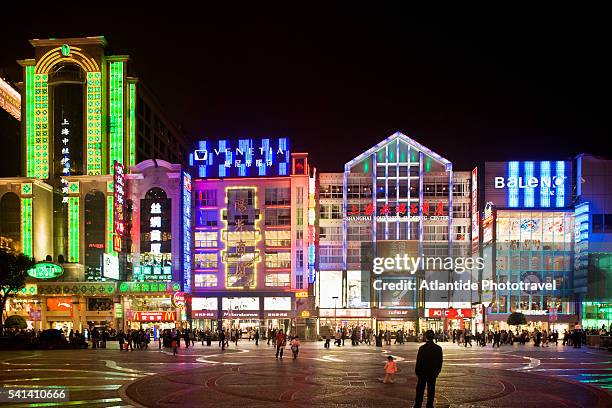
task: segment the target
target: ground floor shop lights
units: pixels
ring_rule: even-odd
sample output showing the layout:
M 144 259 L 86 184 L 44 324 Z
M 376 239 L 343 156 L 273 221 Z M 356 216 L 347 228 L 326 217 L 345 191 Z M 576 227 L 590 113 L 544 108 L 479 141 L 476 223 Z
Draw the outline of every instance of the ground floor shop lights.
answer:
M 80 232 L 79 213 L 80 215 L 79 197 L 69 197 L 68 200 L 68 262 L 79 262 L 79 242 Z

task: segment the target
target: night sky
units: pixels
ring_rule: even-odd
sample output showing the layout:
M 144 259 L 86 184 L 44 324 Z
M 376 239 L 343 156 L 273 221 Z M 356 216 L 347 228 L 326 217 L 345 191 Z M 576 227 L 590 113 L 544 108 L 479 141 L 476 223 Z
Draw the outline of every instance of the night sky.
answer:
M 569 11 L 565 14 L 503 11 L 484 19 L 480 11 L 425 16 L 409 10 L 388 8 L 377 10 L 346 5 L 290 9 L 261 7 L 245 8 L 232 2 L 232 7 L 170 10 L 149 6 L 138 9 L 115 8 L 116 13 L 94 16 L 95 12 L 79 7 L 79 14 L 71 15 L 68 7 L 55 6 L 56 12 L 42 8 L 3 5 L 3 25 L 0 29 L 0 74 L 15 82 L 21 80 L 21 71 L 15 60 L 34 57 L 28 39 L 105 35 L 112 53 L 131 55 L 132 69 L 158 97 L 172 120 L 183 127 L 189 138 L 291 137 L 294 151 L 307 151 L 320 171 L 342 171 L 344 163 L 396 131 L 401 131 L 453 162 L 456 170 L 468 170 L 485 160 L 562 159 L 584 151 L 611 157 L 609 37 L 611 29 L 605 13 Z M 0 177 L 18 174 L 16 126 L 6 112 L 0 112 L 0 137 L 11 147 L 0 150 Z

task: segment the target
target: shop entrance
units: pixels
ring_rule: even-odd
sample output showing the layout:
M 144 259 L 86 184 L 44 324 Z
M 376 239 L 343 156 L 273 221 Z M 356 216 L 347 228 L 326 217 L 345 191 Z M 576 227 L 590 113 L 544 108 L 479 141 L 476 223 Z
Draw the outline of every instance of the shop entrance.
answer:
M 403 330 L 406 336 L 411 336 L 415 335 L 416 322 L 412 321 L 404 321 L 400 319 L 395 320 L 393 319 L 386 320 L 378 320 L 377 326 L 379 332 L 384 331 L 391 331 L 393 337 L 397 334 L 398 330 Z

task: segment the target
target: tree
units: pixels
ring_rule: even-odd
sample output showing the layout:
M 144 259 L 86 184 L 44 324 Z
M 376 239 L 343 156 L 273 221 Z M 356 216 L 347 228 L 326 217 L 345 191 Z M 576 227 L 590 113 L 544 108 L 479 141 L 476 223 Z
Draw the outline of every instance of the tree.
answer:
M 4 322 L 4 326 L 8 329 L 14 328 L 21 329 L 26 329 L 27 327 L 27 323 L 25 319 L 21 316 L 17 315 L 10 315 Z
M 526 325 L 527 323 L 526 318 L 524 314 L 519 312 L 514 312 L 509 315 L 509 316 L 507 320 L 507 324 L 511 326 L 513 326 Z
M 25 286 L 27 273 L 25 272 L 33 266 L 35 262 L 33 258 L 21 254 L 10 252 L 0 248 L 0 334 L 3 333 L 4 321 L 4 312 L 8 298 L 13 296 Z

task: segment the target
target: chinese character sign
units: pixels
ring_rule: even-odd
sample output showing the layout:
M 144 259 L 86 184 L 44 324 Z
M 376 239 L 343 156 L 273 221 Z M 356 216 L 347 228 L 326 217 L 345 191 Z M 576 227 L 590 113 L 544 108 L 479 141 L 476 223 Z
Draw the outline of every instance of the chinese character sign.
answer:
M 207 178 L 242 177 L 275 176 L 285 176 L 290 174 L 290 144 L 288 138 L 269 138 L 264 139 L 241 139 L 237 140 L 199 141 L 197 148 L 190 155 L 190 165 L 196 167 L 198 177 Z
M 70 143 L 70 122 L 64 117 L 60 123 L 60 138 L 62 149 L 61 151 L 62 157 L 60 161 L 62 172 L 61 177 L 62 199 L 62 203 L 68 203 L 68 195 L 69 191 L 68 184 L 68 180 L 64 177 L 70 176 L 71 172 Z
M 171 200 L 167 198 L 148 198 L 140 200 L 140 220 L 141 242 L 141 253 L 148 253 L 153 256 L 171 253 Z
M 125 233 L 125 192 L 124 165 L 115 160 L 114 165 L 114 174 L 113 178 L 114 184 L 114 228 L 115 236 L 113 240 L 113 246 L 115 251 L 122 251 L 122 239 Z
M 192 200 L 192 188 L 191 177 L 189 173 L 183 171 L 182 176 L 182 209 L 183 221 L 182 225 L 183 229 L 183 289 L 186 293 L 191 291 L 191 272 L 192 268 L 191 261 L 191 222 L 192 216 L 191 212 Z

